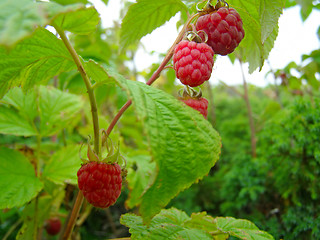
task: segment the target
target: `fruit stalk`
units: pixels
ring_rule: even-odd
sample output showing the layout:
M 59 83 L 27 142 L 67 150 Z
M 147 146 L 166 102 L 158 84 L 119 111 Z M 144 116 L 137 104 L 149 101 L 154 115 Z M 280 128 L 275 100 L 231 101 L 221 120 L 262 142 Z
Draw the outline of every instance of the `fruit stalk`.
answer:
M 65 45 L 66 46 L 74 61 L 77 66 L 86 86 L 89 99 L 91 107 L 92 116 L 94 132 L 94 149 L 96 153 L 99 157 L 100 151 L 100 145 L 99 126 L 99 122 L 98 118 L 97 105 L 95 97 L 93 88 L 88 76 L 78 55 L 66 36 L 63 30 L 56 26 L 54 26 L 57 32 L 60 36 Z
M 94 133 L 94 149 L 97 155 L 100 156 L 100 143 L 99 122 L 97 108 L 96 98 L 95 97 L 93 88 L 91 83 L 86 73 L 82 63 L 78 55 L 68 39 L 65 34 L 64 31 L 57 26 L 54 26 L 68 50 L 77 66 L 86 86 L 88 94 L 91 107 L 92 116 Z M 65 240 L 69 239 L 72 232 L 83 201 L 84 197 L 81 191 L 78 192 L 75 203 L 74 203 L 72 211 L 69 216 L 68 221 L 66 221 L 66 225 L 60 239 L 65 239 Z

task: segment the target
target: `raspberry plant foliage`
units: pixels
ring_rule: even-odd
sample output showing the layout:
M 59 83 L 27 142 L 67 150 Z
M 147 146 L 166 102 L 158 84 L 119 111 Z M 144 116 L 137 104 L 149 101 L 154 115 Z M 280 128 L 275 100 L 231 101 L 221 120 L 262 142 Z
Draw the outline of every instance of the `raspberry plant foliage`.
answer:
M 133 103 L 136 114 L 143 124 L 148 141 L 151 156 L 155 166 L 148 183 L 143 190 L 139 189 L 139 198 L 134 205 L 139 205 L 143 223 L 152 223 L 152 219 L 179 193 L 204 177 L 216 163 L 220 153 L 221 143 L 219 135 L 204 118 L 164 91 L 149 86 L 158 76 L 171 58 L 169 53 L 163 63 L 149 80 L 148 85 L 127 79 L 103 63 L 83 58 L 78 55 L 69 39 L 80 34 L 91 34 L 95 32 L 100 19 L 95 7 L 86 7 L 82 1 L 70 0 L 61 5 L 60 1 L 40 2 L 29 0 L 3 0 L 0 5 L 1 18 L 0 53 L 0 98 L 1 96 L 0 129 L 1 134 L 28 137 L 33 143 L 30 155 L 19 153 L 17 149 L 1 148 L 1 170 L 0 185 L 3 191 L 0 197 L 0 209 L 25 206 L 23 223 L 17 238 L 32 239 L 37 238 L 38 230 L 49 216 L 41 212 L 42 206 L 47 206 L 48 213 L 58 211 L 64 196 L 66 184 L 76 185 L 76 173 L 80 166 L 80 160 L 75 152 L 80 148 L 77 140 L 64 141 L 65 147 L 53 140 L 66 129 L 71 132 L 81 125 L 80 116 L 82 112 L 90 116 L 93 127 L 94 151 L 100 156 L 101 141 L 99 120 L 102 121 L 95 96 L 95 91 L 102 85 L 111 83 L 119 86 L 126 92 L 129 99 L 119 117 Z M 229 1 L 230 5 L 237 9 L 243 19 L 246 36 L 237 52 L 243 61 L 249 62 L 251 71 L 262 65 L 271 48 L 277 34 L 277 23 L 283 4 L 281 0 L 270 2 L 249 0 L 244 3 L 240 1 Z M 182 0 L 137 0 L 129 9 L 122 23 L 121 30 L 121 49 L 129 46 L 164 23 L 180 11 L 185 13 L 189 10 Z M 55 79 L 63 79 L 63 74 L 76 70 L 79 72 L 84 82 L 88 100 L 84 101 L 81 96 L 57 89 Z M 192 229 L 193 236 L 205 236 L 213 238 L 207 230 L 198 225 Z M 77 212 L 81 206 L 82 195 L 78 193 L 72 212 Z M 67 227 L 63 234 L 67 240 L 77 217 L 72 214 L 71 227 Z M 109 135 L 117 121 L 108 119 L 107 134 Z M 197 14 L 192 16 L 182 30 L 182 35 L 192 21 L 196 20 Z M 51 137 L 54 147 L 44 144 Z M 50 32 L 45 26 L 52 26 L 57 34 Z M 16 15 L 16 8 L 27 14 Z M 266 239 L 271 239 L 267 233 L 261 232 Z M 20 137 L 17 141 L 21 146 L 24 142 Z M 181 40 L 180 34 L 174 46 Z M 247 233 L 244 225 L 240 230 Z M 185 215 L 177 211 L 176 215 Z M 238 236 L 243 239 L 248 236 Z M 167 218 L 165 224 L 170 223 Z M 54 85 L 45 87 L 41 85 Z

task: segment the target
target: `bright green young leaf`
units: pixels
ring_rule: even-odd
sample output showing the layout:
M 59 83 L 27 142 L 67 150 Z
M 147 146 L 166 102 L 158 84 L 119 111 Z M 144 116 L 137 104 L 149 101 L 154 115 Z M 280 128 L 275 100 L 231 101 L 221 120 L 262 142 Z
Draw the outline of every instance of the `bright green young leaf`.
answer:
M 7 134 L 19 136 L 32 136 L 37 135 L 37 131 L 36 129 L 26 116 L 21 115 L 19 112 L 12 108 L 6 106 L 0 105 L 0 133 L 5 134 Z
M 159 1 L 151 0 L 137 0 L 137 2 L 131 5 L 127 13 L 122 22 L 120 37 L 121 37 L 120 44 L 122 48 L 126 48 L 129 45 L 139 40 L 144 36 L 150 33 L 155 29 L 161 26 L 178 12 L 181 11 L 188 11 L 187 7 L 179 0 L 163 0 Z
M 63 92 L 57 89 L 48 87 L 41 86 L 39 87 L 40 95 L 39 93 L 40 99 L 39 105 L 40 117 L 40 131 L 42 136 L 50 136 L 56 133 L 72 123 L 75 118 L 82 108 L 83 104 L 81 97 L 70 93 Z
M 10 208 L 17 207 L 21 206 L 35 197 L 42 188 L 44 184 L 35 176 L 35 170 L 31 163 L 20 153 L 11 149 L 6 148 L 2 147 L 0 150 L 0 187 L 1 191 L 0 200 L 0 209 Z
M 129 208 L 133 208 L 141 203 L 141 196 L 146 188 L 150 179 L 150 177 L 155 170 L 155 163 L 151 161 L 151 159 L 150 155 L 138 155 L 136 156 L 127 158 L 127 164 L 134 165 L 137 167 L 137 170 L 135 171 L 131 168 L 128 169 L 127 182 L 128 180 L 128 187 L 130 191 L 129 197 L 126 202 L 126 206 Z
M 64 45 L 61 40 L 57 39 L 57 37 L 46 29 L 38 28 L 31 37 L 25 39 L 18 44 L 15 48 L 10 51 L 0 47 L 0 94 L 1 92 L 0 99 L 6 91 L 10 88 L 21 84 L 24 90 L 30 89 L 33 85 L 44 82 L 64 71 L 69 71 L 76 68 L 71 56 Z
M 144 123 L 145 129 L 148 135 L 153 157 L 157 165 L 156 171 L 152 177 L 152 181 L 142 197 L 140 211 L 146 223 L 164 207 L 180 192 L 189 187 L 208 173 L 218 159 L 220 154 L 221 144 L 219 135 L 212 127 L 210 123 L 204 119 L 200 113 L 186 106 L 172 96 L 162 91 L 138 82 L 126 80 L 121 76 L 110 71 L 112 75 L 124 89 L 128 91 L 129 95 L 132 99 L 138 115 Z
M 207 240 L 213 240 L 212 236 L 208 233 L 200 229 L 190 228 L 184 226 L 185 222 L 191 218 L 184 212 L 173 208 L 167 210 L 165 209 L 163 210 L 157 215 L 152 219 L 149 226 L 144 225 L 141 217 L 133 214 L 126 214 L 121 216 L 120 222 L 130 228 L 129 230 L 132 239 L 140 240 L 144 239 L 161 240 L 174 240 L 179 239 L 192 240 L 196 239 Z
M 43 176 L 53 182 L 59 184 L 69 183 L 70 184 L 77 184 L 77 172 L 81 166 L 81 160 L 79 157 L 79 152 L 80 146 L 73 146 L 71 145 L 60 150 L 53 155 L 45 167 L 43 172 Z
M 53 26 L 57 26 L 60 29 L 64 31 L 69 31 L 73 33 L 80 34 L 88 34 L 91 32 L 95 31 L 100 20 L 99 14 L 98 13 L 94 7 L 90 7 L 88 8 L 78 9 L 74 11 L 62 13 L 55 17 L 52 23 Z
M 256 240 L 274 240 L 274 239 L 271 235 L 266 232 L 259 230 L 259 229 L 256 225 L 251 222 L 247 220 L 240 219 L 236 219 L 231 217 L 217 217 L 216 219 L 216 223 L 219 230 L 226 233 L 230 234 L 232 236 L 245 240 L 249 239 Z

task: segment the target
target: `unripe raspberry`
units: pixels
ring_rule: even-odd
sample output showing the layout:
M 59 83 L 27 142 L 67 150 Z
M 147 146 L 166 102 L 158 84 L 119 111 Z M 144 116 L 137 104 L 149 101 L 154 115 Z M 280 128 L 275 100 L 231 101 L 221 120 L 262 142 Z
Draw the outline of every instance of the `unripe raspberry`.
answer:
M 55 217 L 53 218 L 49 218 L 51 219 L 46 220 L 45 225 L 45 229 L 48 234 L 53 236 L 56 235 L 60 232 L 61 228 L 61 222 L 59 218 Z
M 122 179 L 120 166 L 116 163 L 112 164 L 108 164 L 103 162 L 90 162 L 85 164 L 79 169 L 77 174 L 78 178 L 78 184 L 79 188 L 83 193 L 84 197 L 94 206 L 100 208 L 106 208 L 114 204 L 120 195 L 121 193 Z
M 176 73 L 177 78 L 181 81 L 182 84 L 187 85 L 191 87 L 195 87 L 200 85 L 209 79 L 211 75 L 212 69 L 214 63 L 213 58 L 214 53 L 211 47 L 210 47 L 205 43 L 199 43 L 191 41 L 183 40 L 175 47 L 174 52 L 173 59 L 174 69 Z
M 181 99 L 181 101 L 182 101 L 187 105 L 198 111 L 203 115 L 205 119 L 207 119 L 207 115 L 208 111 L 207 112 L 208 107 L 208 103 L 207 99 L 200 97 L 202 98 L 195 98 Z
M 245 33 L 243 27 L 242 19 L 236 10 L 232 8 L 221 7 L 217 11 L 210 14 L 206 14 L 198 18 L 196 23 L 196 27 L 197 31 L 203 30 L 208 36 L 207 44 L 212 47 L 212 48 L 216 54 L 225 55 L 232 53 L 239 44 L 244 37 Z M 204 39 L 203 33 L 199 32 L 199 35 Z

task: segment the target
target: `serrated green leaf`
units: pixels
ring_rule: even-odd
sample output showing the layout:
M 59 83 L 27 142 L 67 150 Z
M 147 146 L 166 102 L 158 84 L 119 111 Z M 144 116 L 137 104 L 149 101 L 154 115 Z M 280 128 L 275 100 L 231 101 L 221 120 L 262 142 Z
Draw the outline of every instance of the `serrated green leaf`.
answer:
M 257 68 L 261 69 L 270 52 L 273 47 L 274 42 L 278 34 L 278 20 L 285 4 L 285 0 L 274 0 L 270 1 L 264 0 L 249 0 L 247 1 L 233 0 L 228 1 L 230 6 L 235 8 L 239 13 L 243 21 L 245 32 L 245 37 L 238 47 L 235 51 L 235 55 L 243 61 L 249 63 L 249 71 L 250 73 L 254 72 Z
M 152 183 L 145 192 L 143 196 L 140 208 L 140 212 L 146 222 L 147 222 L 165 206 L 181 191 L 189 187 L 208 173 L 218 159 L 221 147 L 220 137 L 208 121 L 206 121 L 200 113 L 188 107 L 170 95 L 162 91 L 138 82 L 126 80 L 121 76 L 110 71 L 109 73 L 114 77 L 123 88 L 127 90 L 134 103 L 137 113 L 143 122 L 148 136 L 152 154 L 157 166 L 156 171 L 152 177 Z
M 122 48 L 125 48 L 131 44 L 139 40 L 144 36 L 151 32 L 158 27 L 159 27 L 180 11 L 188 11 L 187 7 L 179 0 L 163 0 L 159 1 L 149 0 L 137 0 L 137 2 L 131 5 L 127 13 L 122 22 L 121 29 L 120 38 L 121 36 L 120 44 Z
M 60 30 L 67 31 L 78 34 L 88 34 L 96 30 L 98 24 L 100 20 L 99 14 L 98 13 L 94 7 L 88 7 L 90 8 L 86 8 L 78 9 L 74 11 L 62 13 L 58 15 L 53 19 L 52 24 L 52 25 L 56 27 L 57 26 Z
M 38 28 L 32 36 L 22 41 L 11 51 L 5 49 L 0 47 L 0 92 L 5 93 L 10 87 L 21 85 L 24 90 L 28 90 L 34 85 L 46 81 L 64 71 L 69 71 L 76 68 L 71 56 L 64 45 L 61 40 L 57 39 L 57 37 L 46 29 Z M 1 94 L 0 98 L 4 96 Z
M 39 88 L 40 94 L 39 92 L 40 100 L 39 104 L 40 118 L 40 131 L 42 136 L 50 136 L 57 133 L 68 125 L 73 121 L 75 117 L 80 111 L 83 105 L 83 101 L 82 101 L 80 96 L 64 92 L 54 88 L 41 86 Z
M 5 106 L 1 106 L 0 104 L 0 133 L 5 134 L 7 134 L 19 136 L 32 136 L 37 135 L 37 131 L 35 127 L 32 124 L 26 117 L 21 115 L 20 113 L 12 108 Z
M 44 26 L 48 24 L 54 16 L 62 12 L 71 11 L 79 7 L 79 4 L 75 5 L 63 6 L 53 2 L 44 2 L 29 0 L 2 0 L 0 4 L 0 44 L 9 47 L 14 46 L 18 41 L 32 34 L 38 26 Z
M 216 220 L 217 226 L 220 231 L 230 234 L 232 236 L 245 240 L 274 240 L 274 239 L 271 235 L 266 232 L 259 230 L 259 229 L 256 225 L 251 222 L 247 220 L 241 219 L 237 219 L 230 217 L 217 217 Z
M 128 164 L 131 163 L 131 164 L 136 166 L 137 170 L 135 171 L 131 168 L 128 169 L 127 179 L 128 183 L 128 188 L 130 189 L 130 193 L 128 198 L 126 201 L 126 205 L 128 208 L 132 208 L 140 204 L 141 202 L 141 196 L 146 188 L 150 179 L 151 174 L 155 171 L 155 163 L 151 161 L 151 156 L 147 155 L 138 155 L 136 156 L 127 158 Z
M 0 201 L 0 209 L 8 208 L 17 207 L 21 206 L 35 197 L 42 188 L 43 184 L 35 175 L 35 170 L 29 161 L 20 153 L 11 149 L 0 147 L 0 186 L 1 190 Z
M 206 212 L 202 212 L 200 213 L 192 213 L 191 218 L 184 223 L 185 228 L 186 227 L 204 230 L 205 231 L 211 234 L 214 238 L 214 240 L 224 240 L 229 238 L 229 234 L 225 234 L 219 230 L 218 231 L 217 225 L 215 220 L 212 216 L 208 216 Z
M 131 234 L 131 238 L 139 240 L 145 239 L 160 240 L 174 240 L 179 239 L 192 240 L 196 239 L 207 240 L 211 240 L 213 239 L 210 234 L 202 230 L 184 227 L 184 222 L 190 219 L 185 212 L 173 208 L 166 210 L 167 209 L 162 210 L 159 214 L 154 217 L 148 227 L 143 224 L 142 217 L 131 214 L 126 214 L 121 216 L 120 222 L 130 228 L 129 231 Z
M 81 166 L 81 160 L 79 157 L 79 152 L 80 146 L 74 146 L 70 145 L 72 146 L 65 147 L 60 150 L 53 155 L 50 159 L 48 163 L 45 167 L 43 173 L 43 177 L 57 184 L 66 184 L 64 183 L 73 184 L 77 184 L 77 172 Z
M 37 110 L 36 93 L 35 91 L 30 91 L 27 93 L 23 93 L 22 89 L 20 87 L 16 87 L 12 89 L 3 97 L 2 102 L 7 104 L 15 108 L 23 118 L 28 119 L 31 123 L 37 115 L 38 114 Z

